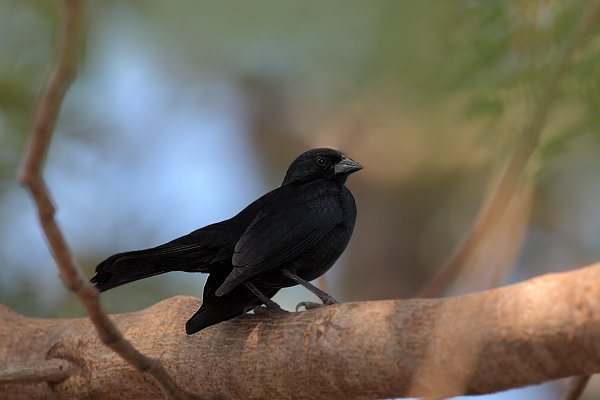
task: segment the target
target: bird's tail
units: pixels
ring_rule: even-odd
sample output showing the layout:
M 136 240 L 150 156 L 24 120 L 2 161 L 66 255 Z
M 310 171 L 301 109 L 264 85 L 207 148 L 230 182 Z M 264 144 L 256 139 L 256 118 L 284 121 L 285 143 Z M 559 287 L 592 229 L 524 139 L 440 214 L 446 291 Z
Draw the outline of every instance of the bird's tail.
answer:
M 209 272 L 211 264 L 215 257 L 214 253 L 193 245 L 183 246 L 163 246 L 153 248 L 116 254 L 108 258 L 96 267 L 95 275 L 90 280 L 100 292 L 128 283 L 172 271 L 203 272 Z

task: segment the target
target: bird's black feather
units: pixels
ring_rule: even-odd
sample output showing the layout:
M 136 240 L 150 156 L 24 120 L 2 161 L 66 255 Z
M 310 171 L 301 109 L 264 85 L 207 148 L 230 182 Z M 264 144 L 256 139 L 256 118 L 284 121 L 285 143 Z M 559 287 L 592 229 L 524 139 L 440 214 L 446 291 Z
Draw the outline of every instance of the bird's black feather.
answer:
M 330 183 L 324 178 L 301 185 L 288 185 L 278 202 L 274 202 L 267 204 L 245 231 L 236 244 L 232 259 L 233 271 L 216 293 L 220 296 L 225 294 L 234 287 L 241 283 L 262 272 L 280 267 L 284 267 L 299 256 L 307 251 L 343 221 L 344 213 L 339 200 L 339 194 L 331 190 Z M 282 209 L 279 204 L 287 204 Z
M 281 273 L 284 269 L 307 281 L 314 279 L 328 270 L 344 250 L 352 234 L 356 217 L 356 209 L 353 196 L 344 184 L 348 175 L 362 168 L 359 164 L 333 149 L 313 149 L 302 154 L 291 164 L 281 186 L 258 199 L 231 219 L 210 225 L 157 247 L 113 255 L 97 266 L 95 276 L 90 280 L 102 291 L 137 280 L 172 271 L 201 272 L 210 274 L 204 289 L 202 305 L 186 324 L 186 332 L 190 334 L 222 321 L 233 318 L 256 306 L 260 306 L 263 302 L 246 286 L 251 284 L 269 299 L 281 288 L 298 284 Z

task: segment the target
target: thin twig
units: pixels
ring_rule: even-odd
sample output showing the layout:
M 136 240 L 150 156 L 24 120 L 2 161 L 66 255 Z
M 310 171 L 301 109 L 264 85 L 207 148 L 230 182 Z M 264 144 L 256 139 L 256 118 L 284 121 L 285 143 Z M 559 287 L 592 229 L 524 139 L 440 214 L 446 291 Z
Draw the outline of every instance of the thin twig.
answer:
M 569 382 L 567 390 L 564 395 L 563 400 L 576 400 L 580 399 L 592 375 L 581 375 L 572 378 Z
M 61 359 L 50 359 L 37 364 L 25 365 L 21 364 L 17 365 L 3 365 L 0 369 L 0 385 L 6 384 L 43 382 L 58 383 L 68 378 L 75 373 L 78 369 L 77 365 L 69 361 Z
M 86 4 L 84 0 L 63 0 L 62 21 L 56 56 L 52 67 L 45 79 L 42 89 L 38 97 L 33 123 L 26 148 L 23 164 L 18 174 L 18 178 L 29 190 L 38 210 L 39 221 L 41 225 L 65 286 L 78 295 L 98 333 L 101 341 L 117 353 L 139 371 L 150 374 L 168 397 L 176 399 L 188 399 L 197 397 L 180 388 L 164 368 L 160 360 L 144 356 L 126 339 L 102 309 L 97 291 L 82 274 L 72 255 L 67 243 L 54 218 L 55 209 L 42 176 L 44 160 L 50 143 L 53 130 L 65 94 L 76 74 L 79 54 L 84 34 Z
M 564 395 L 563 400 L 578 400 L 582 395 L 592 375 L 581 375 L 571 378 L 567 390 Z
M 458 275 L 466 261 L 483 239 L 499 222 L 517 187 L 528 163 L 537 145 L 560 80 L 575 50 L 597 21 L 600 14 L 600 1 L 594 1 L 583 11 L 579 22 L 567 46 L 555 67 L 550 74 L 546 85 L 532 117 L 524 127 L 505 171 L 489 203 L 485 204 L 480 212 L 479 216 L 467 238 L 458 248 L 431 281 L 418 293 L 416 297 L 433 297 L 452 280 Z

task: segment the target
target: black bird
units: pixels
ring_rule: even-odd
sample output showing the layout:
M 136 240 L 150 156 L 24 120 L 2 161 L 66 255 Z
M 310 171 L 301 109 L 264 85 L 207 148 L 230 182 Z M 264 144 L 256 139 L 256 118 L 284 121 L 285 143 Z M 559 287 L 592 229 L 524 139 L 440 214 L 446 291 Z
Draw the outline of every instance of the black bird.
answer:
M 191 334 L 212 325 L 235 317 L 253 309 L 257 312 L 284 312 L 272 299 L 279 289 L 300 284 L 317 295 L 325 305 L 337 303 L 332 297 L 309 283 L 327 271 L 343 252 L 351 237 L 356 219 L 355 199 L 344 184 L 350 174 L 362 169 L 361 165 L 334 149 L 318 148 L 303 153 L 290 165 L 281 186 L 257 199 L 233 218 L 201 228 L 175 240 L 153 248 L 116 254 L 99 264 L 91 281 L 101 292 L 133 281 L 172 271 L 201 272 L 210 274 L 204 288 L 202 305 L 186 324 L 186 333 Z M 304 301 L 298 305 L 307 308 L 321 305 Z

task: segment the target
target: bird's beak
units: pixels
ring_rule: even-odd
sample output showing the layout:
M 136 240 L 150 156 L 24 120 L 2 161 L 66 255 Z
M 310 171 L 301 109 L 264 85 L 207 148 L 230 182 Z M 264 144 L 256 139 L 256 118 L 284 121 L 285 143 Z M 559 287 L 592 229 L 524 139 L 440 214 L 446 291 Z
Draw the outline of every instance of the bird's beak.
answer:
M 343 159 L 334 165 L 334 175 L 345 174 L 350 174 L 363 169 L 363 166 L 357 162 L 343 155 Z

